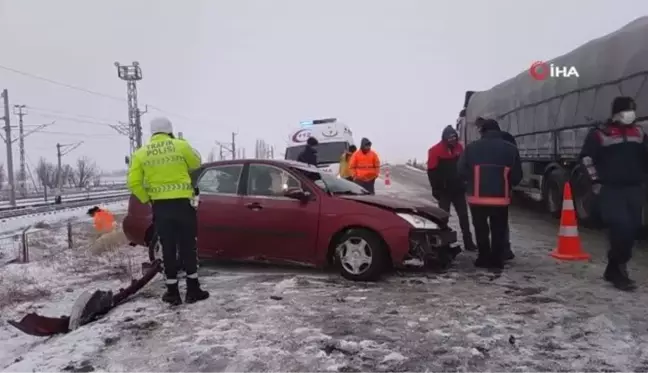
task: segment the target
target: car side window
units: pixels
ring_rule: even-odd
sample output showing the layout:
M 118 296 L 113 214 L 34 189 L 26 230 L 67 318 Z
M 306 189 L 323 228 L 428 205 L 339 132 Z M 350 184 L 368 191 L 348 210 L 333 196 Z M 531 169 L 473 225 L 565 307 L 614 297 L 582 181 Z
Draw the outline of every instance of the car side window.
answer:
M 301 182 L 296 178 L 285 170 L 272 166 L 260 164 L 251 164 L 249 168 L 247 191 L 248 195 L 255 196 L 278 197 L 282 197 L 286 189 L 291 188 L 301 188 Z
M 212 167 L 205 170 L 200 177 L 197 186 L 201 194 L 237 194 L 239 182 L 243 166 L 241 165 L 225 165 Z

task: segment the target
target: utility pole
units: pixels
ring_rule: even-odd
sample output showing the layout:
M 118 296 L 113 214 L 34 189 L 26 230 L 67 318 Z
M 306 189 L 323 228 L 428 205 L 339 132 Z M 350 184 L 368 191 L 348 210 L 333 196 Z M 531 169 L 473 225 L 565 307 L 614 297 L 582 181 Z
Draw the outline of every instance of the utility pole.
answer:
M 55 199 L 55 203 L 60 204 L 62 201 L 62 189 L 63 185 L 62 170 L 62 157 L 80 146 L 84 142 L 80 142 L 73 144 L 62 144 L 58 143 L 56 144 L 57 152 L 57 194 Z
M 136 82 L 142 79 L 142 71 L 137 61 L 133 61 L 132 65 L 122 65 L 118 62 L 114 63 L 117 69 L 118 75 L 119 78 L 127 82 L 128 117 L 129 119 L 128 125 L 130 141 L 131 154 L 137 149 L 142 146 L 142 136 L 141 115 L 147 111 L 141 112 L 138 106 L 137 87 Z
M 219 146 L 219 160 L 223 160 L 224 158 L 224 149 L 222 145 L 220 143 Z
M 19 120 L 19 146 L 20 166 L 18 176 L 18 182 L 20 194 L 24 196 L 26 193 L 26 163 L 25 159 L 24 126 L 23 117 L 27 114 L 26 109 L 26 105 L 14 105 L 14 114 L 18 116 Z
M 236 135 L 238 135 L 234 132 L 232 132 L 231 148 L 232 158 L 233 159 L 237 158 L 236 157 Z
M 7 158 L 7 167 L 8 179 L 10 190 L 10 203 L 12 207 L 16 207 L 15 185 L 13 165 L 13 153 L 12 144 L 10 119 L 9 106 L 9 98 L 7 89 L 4 89 L 2 92 L 4 111 L 4 123 L 5 135 L 4 139 L 6 144 Z

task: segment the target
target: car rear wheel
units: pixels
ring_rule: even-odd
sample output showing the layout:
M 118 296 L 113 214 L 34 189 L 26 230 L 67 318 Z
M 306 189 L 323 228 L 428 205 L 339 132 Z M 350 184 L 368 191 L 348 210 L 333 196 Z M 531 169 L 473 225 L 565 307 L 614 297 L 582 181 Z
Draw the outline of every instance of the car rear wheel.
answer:
M 351 229 L 342 235 L 339 240 L 336 247 L 336 260 L 340 268 L 341 275 L 345 278 L 354 281 L 373 281 L 378 280 L 385 270 L 388 262 L 388 257 L 385 245 L 380 238 L 374 232 L 364 229 Z

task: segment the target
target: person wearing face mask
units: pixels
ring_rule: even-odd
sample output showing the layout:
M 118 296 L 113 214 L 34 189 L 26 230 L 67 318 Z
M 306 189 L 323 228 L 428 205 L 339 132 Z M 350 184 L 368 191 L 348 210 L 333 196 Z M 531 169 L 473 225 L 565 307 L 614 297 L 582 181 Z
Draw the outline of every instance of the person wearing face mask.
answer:
M 636 102 L 630 97 L 616 97 L 612 104 L 611 118 L 605 123 L 590 130 L 585 140 L 580 154 L 580 158 L 590 178 L 594 194 L 598 195 L 601 211 L 605 212 L 602 216 L 603 223 L 608 227 L 608 238 L 609 242 L 608 261 L 604 274 L 604 279 L 620 290 L 629 291 L 636 289 L 636 284 L 628 275 L 627 264 L 631 258 L 635 239 L 642 222 L 642 209 L 644 198 L 642 186 L 645 172 L 648 171 L 648 137 L 636 122 Z
M 378 155 L 371 149 L 372 145 L 371 140 L 362 137 L 359 151 L 354 152 L 349 161 L 349 167 L 353 175 L 354 182 L 363 187 L 372 194 L 375 194 L 375 181 L 379 175 L 380 169 L 380 161 Z
M 473 241 L 470 229 L 470 224 L 464 186 L 458 175 L 457 168 L 457 163 L 459 158 L 463 151 L 463 147 L 458 141 L 458 134 L 452 126 L 448 126 L 442 131 L 442 140 L 428 150 L 427 170 L 429 182 L 432 189 L 432 194 L 437 201 L 439 207 L 449 213 L 451 205 L 453 205 L 457 214 L 462 232 L 465 251 L 476 251 L 477 249 Z

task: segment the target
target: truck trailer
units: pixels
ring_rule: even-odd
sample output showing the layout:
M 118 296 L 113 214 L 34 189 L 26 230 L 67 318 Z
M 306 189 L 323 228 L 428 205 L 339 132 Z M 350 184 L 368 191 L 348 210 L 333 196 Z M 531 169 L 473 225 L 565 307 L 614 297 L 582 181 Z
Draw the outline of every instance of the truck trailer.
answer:
M 549 213 L 557 217 L 561 214 L 564 184 L 569 181 L 572 188 L 575 209 L 580 222 L 585 225 L 597 226 L 596 203 L 587 174 L 578 157 L 587 133 L 594 127 L 610 119 L 612 101 L 617 96 L 631 96 L 637 101 L 637 121 L 646 131 L 648 119 L 648 17 L 641 17 L 614 32 L 589 42 L 566 54 L 547 62 L 544 66 L 575 67 L 579 76 L 559 77 L 545 76 L 543 80 L 526 71 L 485 91 L 467 91 L 464 100 L 464 107 L 459 116 L 457 127 L 462 142 L 467 144 L 479 138 L 478 130 L 474 124 L 477 117 L 492 118 L 498 121 L 502 130 L 510 132 L 516 139 L 523 165 L 523 180 L 515 191 L 540 202 Z M 646 203 L 644 203 L 644 226 L 646 221 Z

